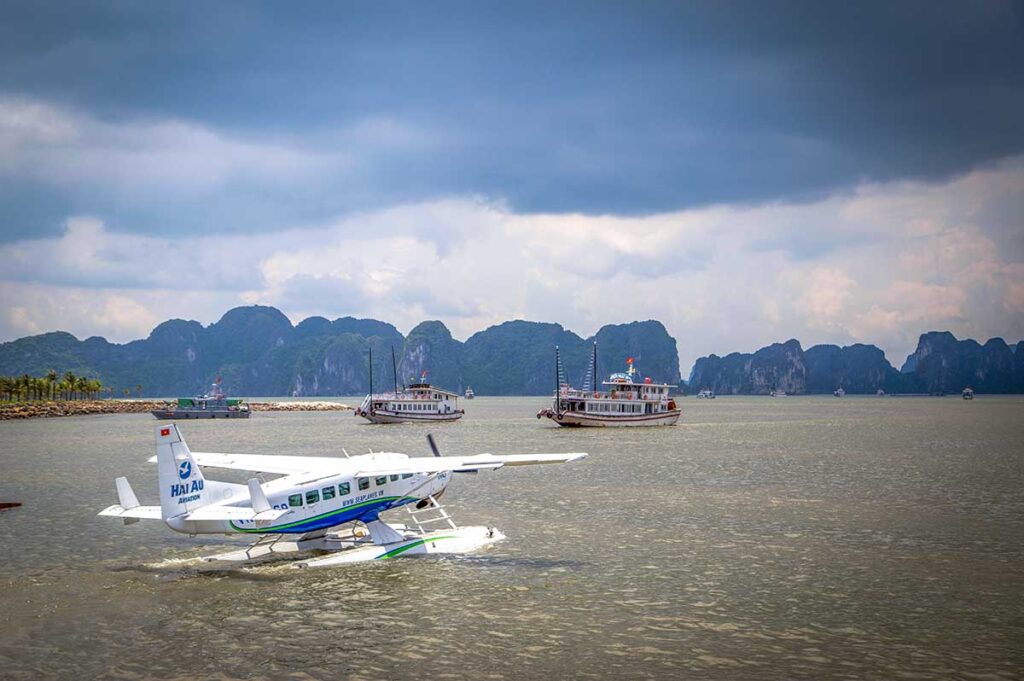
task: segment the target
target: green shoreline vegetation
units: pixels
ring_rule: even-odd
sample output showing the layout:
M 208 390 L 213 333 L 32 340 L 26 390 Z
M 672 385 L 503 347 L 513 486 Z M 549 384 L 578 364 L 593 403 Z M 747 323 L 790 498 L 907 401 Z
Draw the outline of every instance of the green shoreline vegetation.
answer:
M 113 397 L 113 388 L 104 386 L 99 379 L 76 375 L 69 370 L 61 376 L 52 369 L 37 378 L 26 373 L 20 376 L 0 376 L 0 400 L 7 403 L 14 402 L 21 403 L 47 401 L 71 401 L 98 400 L 103 394 Z M 137 385 L 135 390 L 141 395 L 142 385 Z M 124 396 L 128 397 L 131 391 L 124 389 Z

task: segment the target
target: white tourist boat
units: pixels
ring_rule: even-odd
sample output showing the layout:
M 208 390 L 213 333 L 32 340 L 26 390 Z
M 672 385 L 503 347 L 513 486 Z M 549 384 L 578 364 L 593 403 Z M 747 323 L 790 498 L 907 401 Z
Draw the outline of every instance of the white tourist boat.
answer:
M 699 399 L 715 399 L 716 396 L 713 390 L 707 389 L 702 389 L 697 393 L 696 397 Z
M 437 422 L 459 420 L 465 413 L 459 407 L 457 394 L 438 388 L 426 382 L 418 382 L 410 385 L 396 392 L 367 395 L 355 414 L 375 423 Z
M 787 393 L 781 389 L 774 389 L 769 392 L 771 397 L 788 397 Z
M 844 397 L 846 394 L 846 392 L 841 385 L 832 393 L 836 397 Z
M 393 423 L 457 421 L 465 414 L 458 404 L 459 396 L 455 393 L 438 388 L 426 382 L 426 371 L 422 372 L 420 381 L 399 389 L 394 354 L 392 350 L 393 369 L 395 376 L 394 392 L 375 394 L 372 389 L 372 351 L 370 357 L 370 391 L 354 414 L 377 424 Z
M 632 357 L 627 360 L 628 370 L 624 373 L 615 373 L 602 383 L 606 390 L 576 390 L 563 381 L 559 355 L 556 347 L 556 373 L 558 377 L 558 389 L 554 396 L 552 407 L 539 410 L 536 418 L 548 418 L 560 426 L 573 427 L 607 427 L 673 425 L 678 421 L 681 411 L 668 391 L 675 385 L 654 383 L 649 377 L 638 383 L 634 380 L 636 373 Z M 595 343 L 591 375 L 597 377 L 596 347 Z
M 467 387 L 464 394 L 464 398 L 468 400 L 474 399 L 475 398 L 475 394 L 471 387 Z

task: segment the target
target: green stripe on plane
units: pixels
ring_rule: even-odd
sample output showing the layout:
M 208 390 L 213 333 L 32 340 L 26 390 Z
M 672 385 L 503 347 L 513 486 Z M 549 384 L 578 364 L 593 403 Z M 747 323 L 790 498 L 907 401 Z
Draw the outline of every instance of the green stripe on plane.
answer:
M 400 547 L 391 550 L 378 557 L 378 559 L 387 559 L 395 557 L 411 549 L 421 546 L 428 542 L 432 542 L 447 539 L 457 538 L 449 535 L 422 539 Z

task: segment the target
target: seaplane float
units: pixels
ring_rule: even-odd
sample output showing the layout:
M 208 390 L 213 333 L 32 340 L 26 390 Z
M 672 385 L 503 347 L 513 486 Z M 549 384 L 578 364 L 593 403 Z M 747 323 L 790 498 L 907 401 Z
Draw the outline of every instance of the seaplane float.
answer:
M 500 531 L 492 527 L 458 527 L 438 501 L 456 473 L 472 473 L 522 465 L 568 463 L 587 457 L 585 453 L 449 456 L 441 455 L 431 434 L 427 437 L 433 457 L 411 457 L 402 453 L 378 452 L 342 458 L 191 452 L 175 423 L 156 427 L 156 456 L 148 460 L 157 464 L 160 506 L 142 506 L 126 477 L 115 478 L 118 503 L 98 512 L 100 516 L 121 518 L 126 525 L 143 520 L 161 520 L 173 530 L 193 536 L 203 534 L 251 535 L 258 540 L 243 549 L 201 558 L 207 561 L 245 562 L 277 554 L 318 551 L 328 554 L 292 561 L 293 567 L 314 568 L 420 554 L 470 552 L 504 539 Z M 203 468 L 231 469 L 282 476 L 266 482 L 259 477 L 250 478 L 245 485 L 206 479 Z M 379 515 L 403 507 L 407 523 L 385 522 Z

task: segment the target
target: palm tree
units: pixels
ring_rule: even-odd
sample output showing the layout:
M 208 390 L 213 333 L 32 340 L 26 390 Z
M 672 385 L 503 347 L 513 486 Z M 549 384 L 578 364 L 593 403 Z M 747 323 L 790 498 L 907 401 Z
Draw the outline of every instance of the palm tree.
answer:
M 72 400 L 72 391 L 74 390 L 76 383 L 76 377 L 72 371 L 66 371 L 63 378 L 66 386 L 66 395 L 65 399 Z
M 50 369 L 46 375 L 46 379 L 48 383 L 48 389 L 49 399 L 52 400 L 55 398 L 54 391 L 56 382 L 58 378 L 58 374 L 54 369 Z
M 135 387 L 136 392 L 137 396 L 141 398 L 143 387 L 141 384 L 137 384 Z

